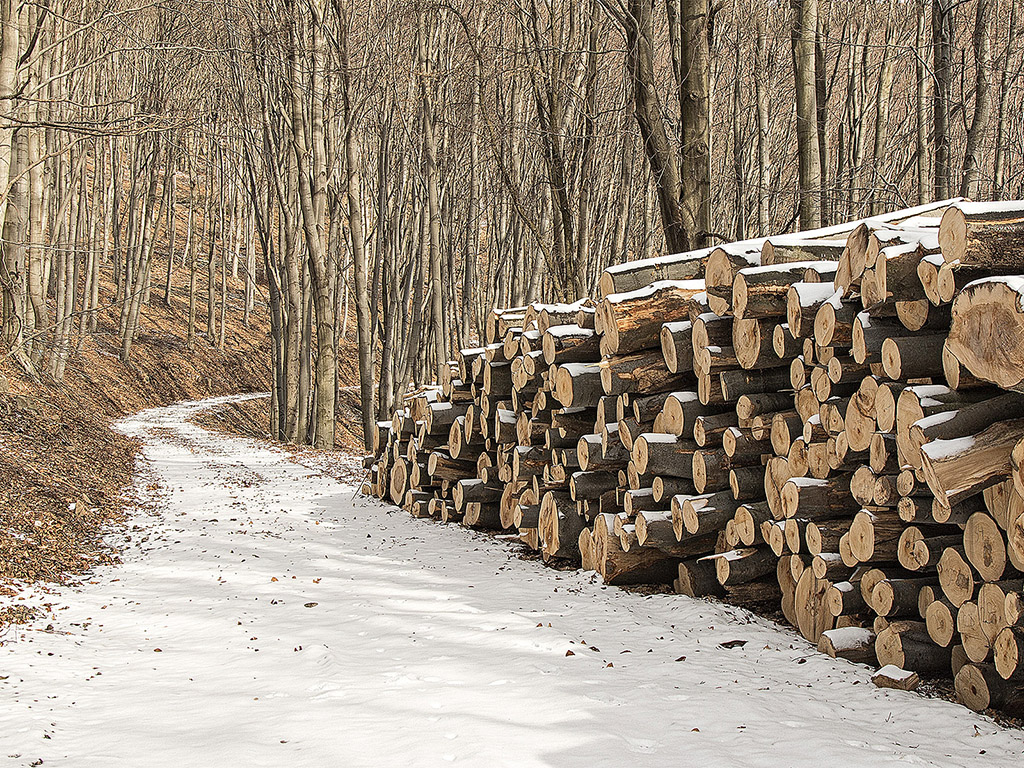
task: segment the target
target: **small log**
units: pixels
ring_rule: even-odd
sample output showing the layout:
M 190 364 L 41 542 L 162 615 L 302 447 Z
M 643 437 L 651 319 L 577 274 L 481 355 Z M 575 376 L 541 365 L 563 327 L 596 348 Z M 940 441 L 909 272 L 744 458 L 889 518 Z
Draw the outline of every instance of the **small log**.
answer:
M 694 353 L 692 323 L 688 320 L 664 323 L 659 334 L 661 350 L 665 364 L 670 373 L 680 373 L 692 370 Z
M 858 627 L 844 627 L 823 631 L 818 641 L 818 651 L 834 658 L 843 658 L 855 663 L 873 665 L 877 663 L 877 659 L 874 648 L 875 636 L 871 630 Z
M 724 586 L 732 586 L 752 581 L 774 572 L 776 567 L 776 560 L 772 553 L 766 549 L 748 548 L 731 550 L 731 551 L 706 558 L 714 562 L 718 581 Z
M 634 444 L 631 458 L 639 474 L 692 478 L 692 457 L 697 448 L 696 444 L 691 441 L 680 440 L 674 435 L 649 433 L 638 436 Z
M 916 689 L 920 684 L 920 677 L 916 672 L 905 670 L 892 665 L 886 665 L 872 675 L 872 682 L 876 687 L 896 690 L 911 691 Z

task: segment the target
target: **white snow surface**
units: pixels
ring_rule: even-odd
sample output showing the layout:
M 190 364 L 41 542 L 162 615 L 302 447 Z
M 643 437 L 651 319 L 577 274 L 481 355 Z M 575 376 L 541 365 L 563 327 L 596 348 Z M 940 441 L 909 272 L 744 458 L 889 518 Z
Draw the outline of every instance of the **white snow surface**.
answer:
M 428 767 L 448 765 L 501 767 L 620 766 L 1020 766 L 1024 736 L 948 702 L 870 686 L 871 669 L 820 655 L 796 634 L 734 607 L 672 595 L 644 596 L 602 586 L 591 574 L 555 571 L 517 557 L 514 544 L 456 527 L 413 519 L 402 511 L 355 495 L 352 480 L 327 477 L 313 454 L 291 455 L 275 448 L 208 432 L 186 421 L 212 401 L 149 410 L 120 423 L 123 430 L 142 439 L 146 464 L 137 487 L 152 503 L 132 513 L 121 566 L 100 567 L 80 586 L 51 593 L 52 614 L 4 635 L 0 649 L 0 766 L 199 766 Z

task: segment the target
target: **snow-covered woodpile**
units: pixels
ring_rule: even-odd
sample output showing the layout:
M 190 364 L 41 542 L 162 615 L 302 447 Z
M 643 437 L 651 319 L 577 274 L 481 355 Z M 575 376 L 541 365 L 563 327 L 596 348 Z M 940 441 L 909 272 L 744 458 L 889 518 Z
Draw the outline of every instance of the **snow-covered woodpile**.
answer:
M 754 608 L 776 609 L 824 653 L 891 669 L 879 679 L 908 686 L 917 677 L 953 676 L 959 700 L 975 709 L 1024 710 L 1024 275 L 1024 202 L 980 204 L 956 199 L 825 229 L 619 265 L 602 274 L 600 301 L 494 310 L 488 321 L 486 347 L 466 350 L 439 374 L 440 385 L 411 394 L 391 421 L 379 423 L 367 492 L 392 499 L 415 515 L 518 535 L 546 558 L 574 560 L 612 584 L 664 584 L 687 596 L 712 596 Z

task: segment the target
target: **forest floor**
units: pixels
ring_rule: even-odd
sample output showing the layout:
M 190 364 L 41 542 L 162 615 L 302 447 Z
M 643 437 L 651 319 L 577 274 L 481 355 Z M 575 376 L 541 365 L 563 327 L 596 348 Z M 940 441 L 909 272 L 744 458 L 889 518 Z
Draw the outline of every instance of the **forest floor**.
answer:
M 384 766 L 667 766 L 1019 766 L 1024 758 L 1024 735 L 946 701 L 872 687 L 868 668 L 824 657 L 793 632 L 735 607 L 672 595 L 644 595 L 602 586 L 588 573 L 552 570 L 522 557 L 513 541 L 425 521 L 356 494 L 359 459 L 285 450 L 201 427 L 196 416 L 223 401 L 175 404 L 123 419 L 118 428 L 142 445 L 140 470 L 125 532 L 108 537 L 122 552 L 123 563 L 97 565 L 84 583 L 50 592 L 46 614 L 6 631 L 0 653 L 0 765 L 41 766 Z
M 197 299 L 197 336 L 192 350 L 186 348 L 188 305 L 188 271 L 180 268 L 174 272 L 170 305 L 163 304 L 161 281 L 155 277 L 150 304 L 142 307 L 139 331 L 128 364 L 119 361 L 118 312 L 113 303 L 114 285 L 102 283 L 97 332 L 85 335 L 80 351 L 70 357 L 64 379 L 59 385 L 43 376 L 33 381 L 10 360 L 0 357 L 0 595 L 14 598 L 0 607 L 0 627 L 27 620 L 32 613 L 26 601 L 15 598 L 28 585 L 56 585 L 76 579 L 93 565 L 117 560 L 117 551 L 104 544 L 102 534 L 123 521 L 139 443 L 111 428 L 114 420 L 144 408 L 215 395 L 269 391 L 270 343 L 266 305 L 258 300 L 249 325 L 242 325 L 243 282 L 229 277 L 228 308 L 223 350 L 205 339 L 205 282 Z M 211 424 L 221 421 L 235 430 L 267 437 L 267 400 L 244 403 L 230 403 L 207 413 Z M 358 397 L 343 399 L 338 445 L 352 447 L 361 441 L 358 425 Z M 354 381 L 354 354 L 343 354 L 340 376 L 343 385 Z M 160 261 L 153 272 L 163 276 L 166 262 Z M 343 424 L 357 424 L 353 433 Z

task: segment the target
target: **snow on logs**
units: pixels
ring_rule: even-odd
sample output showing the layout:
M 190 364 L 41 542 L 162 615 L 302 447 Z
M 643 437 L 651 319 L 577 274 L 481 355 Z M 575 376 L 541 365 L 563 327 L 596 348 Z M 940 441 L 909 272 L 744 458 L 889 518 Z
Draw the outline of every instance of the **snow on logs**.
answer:
M 1024 204 L 942 202 L 823 229 L 617 265 L 600 277 L 600 300 L 495 310 L 486 317 L 486 345 L 464 350 L 438 372 L 439 386 L 414 390 L 376 430 L 366 492 L 389 498 L 414 515 L 515 536 L 544 559 L 575 562 L 610 584 L 659 584 L 689 596 L 713 596 L 756 609 L 776 609 L 825 654 L 887 667 L 878 684 L 908 687 L 921 676 L 949 676 L 961 701 L 974 708 L 997 706 L 1013 711 L 1024 699 L 1024 396 L 1024 276 L 1024 219 Z

